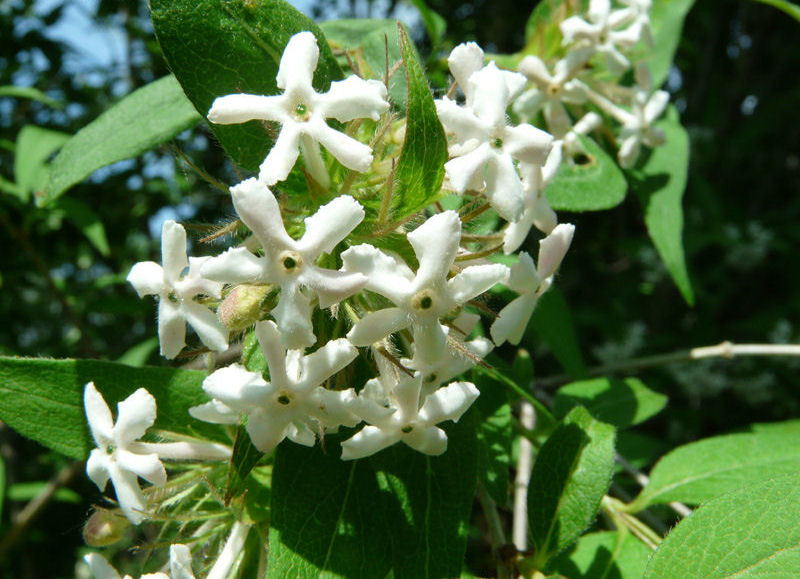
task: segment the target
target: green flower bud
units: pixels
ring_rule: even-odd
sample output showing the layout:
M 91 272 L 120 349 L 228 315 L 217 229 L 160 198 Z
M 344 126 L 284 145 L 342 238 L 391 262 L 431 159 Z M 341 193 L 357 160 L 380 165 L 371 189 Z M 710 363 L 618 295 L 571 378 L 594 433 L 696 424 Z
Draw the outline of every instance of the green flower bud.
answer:
M 126 517 L 112 511 L 104 509 L 99 509 L 91 516 L 85 524 L 82 532 L 85 543 L 90 546 L 95 547 L 102 547 L 114 544 L 122 539 L 124 532 L 131 524 Z
M 277 297 L 278 287 L 266 284 L 242 284 L 235 287 L 220 304 L 217 310 L 218 317 L 224 326 L 233 331 L 243 330 L 258 321 L 277 304 Z

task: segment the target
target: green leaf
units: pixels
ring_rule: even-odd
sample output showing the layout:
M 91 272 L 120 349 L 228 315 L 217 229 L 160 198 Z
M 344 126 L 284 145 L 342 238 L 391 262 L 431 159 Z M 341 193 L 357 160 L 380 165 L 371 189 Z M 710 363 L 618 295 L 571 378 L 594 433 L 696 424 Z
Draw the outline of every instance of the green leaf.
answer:
M 800 23 L 800 6 L 786 0 L 756 0 L 755 1 L 772 6 L 782 11 Z
M 412 5 L 419 11 L 425 27 L 431 42 L 431 49 L 433 54 L 435 54 L 444 37 L 447 26 L 445 19 L 436 12 L 431 9 L 424 0 L 409 0 Z
M 369 460 L 341 461 L 337 436 L 327 436 L 324 444 L 309 449 L 286 440 L 278 446 L 273 472 L 270 523 L 268 577 L 278 579 L 290 577 L 299 579 L 325 577 L 369 578 L 385 577 L 391 568 L 390 543 L 382 498 Z
M 653 48 L 649 50 L 649 57 L 647 61 L 650 67 L 653 80 L 653 86 L 660 87 L 666 79 L 673 62 L 675 53 L 681 38 L 684 19 L 694 3 L 694 0 L 653 0 L 650 12 L 650 17 L 654 43 Z
M 436 457 L 425 456 L 400 443 L 373 456 L 370 460 L 377 473 L 378 484 L 384 499 L 384 507 L 381 512 L 386 522 L 392 547 L 394 579 L 421 579 L 459 576 L 465 552 L 477 476 L 477 456 L 475 412 L 470 409 L 457 424 L 448 423 L 441 425 L 448 434 L 448 449 L 443 455 Z
M 720 578 L 787 578 L 800 576 L 800 527 L 797 523 L 800 518 L 800 487 L 796 472 L 776 477 L 734 490 L 705 504 L 675 527 L 650 560 L 644 577 L 652 579 L 670 577 L 715 579 Z
M 385 19 L 340 19 L 321 23 L 320 26 L 332 47 L 336 49 L 354 52 L 352 59 L 365 77 L 383 80 L 386 72 L 388 47 L 388 64 L 390 72 L 402 59 L 398 24 L 396 20 Z M 391 101 L 401 109 L 405 110 L 408 97 L 408 82 L 402 68 L 394 73 L 389 82 L 389 94 Z
M 583 359 L 568 305 L 561 292 L 556 288 L 552 288 L 541 297 L 538 302 L 527 331 L 526 343 L 532 343 L 536 339 L 529 335 L 532 330 L 547 344 L 558 361 L 568 374 L 574 378 L 581 378 L 587 376 L 587 369 Z
M 131 93 L 69 139 L 51 165 L 49 181 L 43 194 L 37 198 L 38 205 L 44 205 L 61 196 L 67 189 L 80 182 L 98 169 L 118 161 L 137 156 L 159 144 L 163 143 L 197 124 L 200 118 L 186 98 L 173 76 L 166 76 Z
M 32 87 L 26 87 L 7 85 L 0 86 L 0 98 L 6 97 L 17 98 L 23 98 L 37 101 L 53 108 L 61 109 L 64 106 L 59 102 L 40 91 Z
M 227 480 L 224 501 L 227 505 L 230 502 L 231 498 L 239 493 L 244 485 L 249 474 L 265 454 L 260 451 L 254 446 L 248 433 L 244 425 L 239 425 L 237 429 Z
M 159 341 L 156 336 L 152 336 L 129 349 L 118 358 L 116 362 L 136 367 L 144 366 L 149 358 L 156 350 L 159 346 Z
M 762 426 L 758 431 L 713 437 L 679 447 L 662 457 L 650 474 L 650 482 L 630 506 L 635 513 L 651 504 L 675 501 L 697 504 L 766 477 L 791 472 L 800 472 L 800 438 L 796 424 L 789 428 L 767 428 Z
M 562 21 L 586 8 L 589 0 L 581 0 L 580 5 L 572 1 L 568 2 L 564 0 L 542 0 L 536 4 L 526 24 L 525 31 L 525 46 L 522 54 L 534 54 L 545 60 L 555 57 L 564 52 L 561 43 L 563 38 L 559 26 Z
M 316 24 L 283 0 L 226 0 L 150 0 L 151 15 L 156 35 L 166 59 L 186 94 L 204 118 L 216 97 L 237 93 L 264 95 L 277 94 L 276 76 L 283 51 L 291 36 L 302 31 L 312 31 L 317 38 L 320 49 L 320 57 L 313 84 L 318 91 L 326 91 L 331 81 L 341 78 L 341 71 L 320 29 Z M 230 126 L 211 124 L 211 128 L 233 160 L 246 169 L 256 171 L 267 155 L 274 141 L 273 131 L 258 120 Z
M 64 212 L 65 216 L 79 229 L 98 251 L 101 255 L 106 256 L 110 255 L 110 248 L 107 239 L 104 227 L 98 215 L 87 205 L 76 199 L 63 197 L 58 199 L 53 208 Z
M 401 47 L 408 80 L 408 101 L 405 138 L 396 169 L 393 201 L 394 219 L 399 221 L 429 205 L 439 196 L 444 173 L 444 165 L 448 158 L 447 143 L 443 128 L 437 114 L 433 97 L 424 72 L 418 60 L 412 44 L 403 30 L 399 29 Z
M 695 301 L 686 265 L 682 241 L 683 223 L 682 199 L 686 187 L 689 155 L 689 141 L 687 133 L 680 123 L 676 109 L 670 106 L 664 119 L 657 124 L 666 134 L 666 144 L 652 150 L 646 160 L 628 173 L 631 187 L 638 197 L 644 209 L 646 226 L 653 243 L 685 300 L 691 306 Z
M 647 563 L 652 551 L 633 535 L 626 533 L 605 531 L 583 535 L 572 548 L 556 557 L 548 566 L 548 573 L 557 573 L 571 579 L 639 579 L 643 576 Z
M 606 378 L 598 378 L 568 384 L 559 389 L 553 401 L 553 412 L 556 417 L 564 417 L 574 406 L 583 406 L 597 419 L 621 428 L 641 423 L 661 411 L 667 403 L 667 397 L 648 388 L 639 380 L 635 378 L 616 379 Z
M 614 158 L 610 156 L 591 138 L 584 136 L 579 137 L 587 153 L 576 155 L 573 163 L 563 162 L 555 177 L 545 191 L 545 195 L 554 209 L 578 212 L 604 210 L 614 207 L 622 202 L 625 198 L 628 186 L 623 173 L 619 168 Z
M 92 360 L 64 360 L 0 357 L 0 419 L 21 434 L 67 456 L 84 460 L 95 445 L 90 436 L 83 408 L 83 393 L 86 383 L 93 381 L 114 413 L 116 404 L 140 387 L 144 387 L 156 398 L 158 414 L 154 428 L 175 433 L 227 441 L 226 437 L 220 427 L 189 419 L 188 408 L 208 401 L 200 386 L 206 374 L 197 371 L 149 367 L 136 368 L 116 363 Z
M 501 506 L 505 505 L 508 499 L 512 433 L 511 410 L 506 391 L 498 386 L 494 381 L 488 380 L 485 374 L 473 373 L 475 383 L 481 393 L 475 403 L 479 416 L 477 432 L 478 454 L 478 472 L 480 482 L 495 502 Z
M 14 173 L 16 182 L 22 193 L 21 200 L 26 203 L 29 199 L 32 192 L 41 190 L 46 186 L 48 175 L 48 158 L 59 149 L 70 138 L 68 134 L 41 128 L 33 125 L 27 125 L 19 131 L 16 143 Z
M 14 501 L 29 501 L 35 498 L 48 488 L 48 481 L 39 481 L 37 482 L 24 482 L 11 485 L 7 490 L 7 499 Z M 82 503 L 82 498 L 78 493 L 71 489 L 62 487 L 56 490 L 52 498 L 57 501 L 78 504 Z
M 595 420 L 585 408 L 577 407 L 571 411 L 540 449 L 533 467 L 528 494 L 528 514 L 531 533 L 536 551 L 535 560 L 537 568 L 541 568 L 548 559 L 573 543 L 595 518 L 602 498 L 609 487 L 614 466 L 614 427 Z

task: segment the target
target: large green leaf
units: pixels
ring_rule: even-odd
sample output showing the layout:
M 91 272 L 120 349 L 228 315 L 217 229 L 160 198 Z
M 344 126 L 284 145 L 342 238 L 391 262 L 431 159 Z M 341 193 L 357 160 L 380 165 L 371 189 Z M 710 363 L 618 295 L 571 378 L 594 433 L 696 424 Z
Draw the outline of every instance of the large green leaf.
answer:
M 394 218 L 399 220 L 422 209 L 434 201 L 439 196 L 441 184 L 444 176 L 444 165 L 448 158 L 446 137 L 437 113 L 433 97 L 424 72 L 418 60 L 413 46 L 404 31 L 400 30 L 400 41 L 408 82 L 408 98 L 405 139 L 395 173 L 396 180 L 393 201 Z
M 556 557 L 548 566 L 548 573 L 557 573 L 571 579 L 640 579 L 643 575 L 652 551 L 633 535 L 626 533 L 605 531 L 583 535 L 572 548 Z
M 667 403 L 667 397 L 648 388 L 639 380 L 635 378 L 618 379 L 599 378 L 567 384 L 558 390 L 553 402 L 553 413 L 558 417 L 564 417 L 574 406 L 583 406 L 597 419 L 622 428 L 641 423 L 661 411 Z
M 236 93 L 266 95 L 277 94 L 276 75 L 283 51 L 291 36 L 302 31 L 312 31 L 318 40 L 320 56 L 313 83 L 317 90 L 327 90 L 331 81 L 341 78 L 341 71 L 322 33 L 316 24 L 283 0 L 263 0 L 256 2 L 249 0 L 150 0 L 151 15 L 157 37 L 169 65 L 189 98 L 201 115 L 205 116 L 216 97 Z M 234 161 L 249 170 L 256 171 L 273 145 L 274 136 L 265 125 L 255 120 L 243 124 L 210 126 Z
M 430 457 L 419 453 L 404 445 L 398 444 L 375 455 L 370 460 L 377 473 L 377 479 L 384 498 L 384 508 L 381 512 L 385 518 L 392 546 L 392 564 L 395 579 L 421 579 L 459 576 L 465 552 L 477 475 L 477 460 L 475 412 L 471 409 L 457 424 L 447 423 L 443 426 L 448 435 L 448 449 L 442 456 Z
M 272 498 L 270 510 L 270 525 L 268 577 L 277 579 L 330 577 L 369 578 L 386 577 L 391 565 L 390 552 L 391 544 L 388 536 L 383 503 L 369 460 L 341 461 L 337 437 L 325 437 L 325 443 L 309 449 L 285 440 L 277 449 L 272 481 Z
M 506 390 L 484 374 L 473 372 L 474 381 L 481 393 L 475 404 L 479 417 L 477 432 L 478 450 L 478 468 L 479 480 L 494 501 L 502 506 L 507 502 L 509 486 L 509 475 L 512 433 L 511 410 Z
M 200 118 L 186 98 L 174 77 L 167 76 L 135 91 L 124 98 L 68 140 L 51 165 L 49 179 L 43 195 L 37 197 L 37 204 L 44 205 L 59 197 L 68 189 L 100 168 L 115 162 L 136 156 L 174 137 L 181 132 L 197 124 Z
M 652 49 L 649 49 L 649 56 L 648 60 L 655 88 L 661 86 L 666 79 L 681 37 L 684 19 L 694 3 L 694 0 L 653 0 L 650 15 L 654 44 Z
M 669 577 L 714 579 L 719 578 L 790 578 L 800 576 L 800 486 L 796 471 L 791 474 L 779 476 L 740 488 L 706 503 L 672 530 L 650 561 L 644 576 L 650 579 Z
M 610 484 L 614 466 L 614 427 L 595 420 L 583 407 L 576 407 L 553 432 L 539 451 L 532 471 L 528 495 L 528 514 L 531 533 L 536 552 L 535 561 L 537 568 L 541 568 L 547 560 L 573 543 L 595 518 L 602 498 Z
M 402 60 L 398 25 L 397 21 L 388 19 L 341 19 L 322 22 L 320 26 L 332 47 L 337 50 L 348 50 L 355 55 L 350 59 L 358 66 L 364 77 L 383 80 L 386 72 L 388 48 L 388 65 L 390 70 Z M 405 109 L 408 96 L 408 83 L 402 67 L 394 73 L 389 82 L 389 93 L 391 101 L 401 109 Z
M 800 432 L 793 422 L 788 428 L 762 426 L 754 432 L 719 436 L 698 441 L 675 449 L 663 457 L 655 466 L 650 475 L 650 482 L 630 506 L 631 510 L 636 511 L 646 508 L 649 504 L 676 501 L 697 504 L 767 477 L 785 473 L 800 473 Z
M 689 155 L 689 141 L 687 133 L 680 123 L 676 109 L 670 106 L 664 119 L 657 124 L 664 132 L 667 138 L 665 144 L 652 150 L 647 158 L 629 173 L 631 187 L 638 197 L 644 209 L 646 226 L 656 248 L 672 277 L 687 303 L 693 304 L 694 298 L 686 264 L 682 241 L 683 223 L 682 199 L 686 187 Z
M 156 398 L 158 415 L 154 428 L 186 435 L 202 436 L 224 441 L 226 437 L 219 427 L 193 420 L 188 415 L 188 408 L 208 401 L 200 386 L 206 374 L 198 371 L 149 367 L 134 368 L 123 364 L 92 360 L 62 360 L 0 357 L 0 419 L 21 434 L 67 456 L 84 460 L 95 445 L 90 436 L 83 408 L 83 393 L 86 383 L 93 381 L 115 414 L 116 403 L 143 386 Z
M 14 174 L 16 183 L 21 190 L 23 202 L 27 202 L 32 192 L 42 190 L 47 182 L 49 157 L 62 146 L 70 138 L 68 134 L 31 125 L 27 125 L 20 130 L 17 137 L 14 164 Z
M 533 331 L 547 344 L 558 361 L 570 376 L 577 379 L 586 376 L 587 370 L 580 348 L 568 304 L 558 288 L 552 288 L 539 299 L 526 334 Z M 526 343 L 534 343 L 535 338 L 525 336 Z
M 581 136 L 580 138 L 586 152 L 577 155 L 572 163 L 566 162 L 562 163 L 555 178 L 545 190 L 545 195 L 554 209 L 574 212 L 604 210 L 614 207 L 625 199 L 628 187 L 624 175 L 613 158 L 606 153 L 592 138 Z

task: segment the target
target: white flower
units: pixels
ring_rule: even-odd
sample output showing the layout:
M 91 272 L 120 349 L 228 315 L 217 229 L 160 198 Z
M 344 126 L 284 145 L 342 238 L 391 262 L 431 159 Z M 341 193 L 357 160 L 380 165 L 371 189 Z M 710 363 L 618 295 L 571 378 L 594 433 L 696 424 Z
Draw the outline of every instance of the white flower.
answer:
M 663 113 L 669 102 L 669 92 L 658 90 L 650 93 L 652 82 L 648 68 L 644 65 L 637 68 L 636 73 L 638 84 L 634 89 L 631 113 L 620 109 L 617 117 L 623 124 L 620 133 L 620 148 L 618 154 L 618 159 L 622 167 L 627 168 L 633 167 L 638 159 L 642 143 L 650 148 L 662 145 L 665 141 L 665 134 L 660 128 L 652 126 Z
M 358 421 L 346 407 L 355 396 L 354 390 L 336 391 L 328 390 L 320 386 L 329 378 L 347 366 L 359 353 L 345 338 L 333 340 L 306 357 L 298 350 L 285 351 L 281 344 L 280 332 L 272 321 L 257 322 L 255 331 L 268 364 L 270 381 L 266 382 L 259 373 L 251 372 L 237 364 L 215 371 L 203 381 L 203 388 L 213 401 L 190 409 L 190 413 L 194 418 L 213 423 L 236 424 L 242 414 L 247 416 L 246 428 L 254 445 L 262 452 L 269 453 L 285 438 L 306 446 L 313 446 L 319 426 L 334 429 L 340 425 L 355 426 Z
M 652 33 L 650 18 L 649 14 L 652 4 L 651 0 L 619 0 L 620 3 L 626 6 L 622 11 L 626 15 L 625 19 L 634 23 L 641 28 L 642 37 L 650 47 L 654 47 L 654 39 Z
M 243 550 L 248 535 L 250 530 L 249 526 L 238 521 L 233 524 L 230 534 L 221 552 L 213 566 L 206 577 L 206 579 L 224 579 L 228 578 L 230 572 Z
M 526 122 L 542 109 L 549 133 L 560 139 L 567 133 L 572 123 L 563 103 L 580 104 L 586 102 L 586 93 L 582 85 L 571 80 L 591 56 L 591 51 L 584 48 L 579 48 L 568 53 L 566 57 L 556 63 L 551 74 L 543 61 L 536 56 L 528 55 L 519 63 L 519 69 L 535 86 L 521 95 L 514 103 L 513 110 Z
M 617 29 L 629 22 L 630 14 L 625 9 L 612 11 L 610 0 L 591 0 L 588 11 L 588 21 L 578 16 L 573 16 L 561 22 L 560 28 L 564 37 L 563 41 L 565 45 L 577 40 L 582 41 L 599 53 L 605 56 L 607 69 L 614 74 L 619 74 L 630 68 L 630 63 L 620 50 L 629 48 L 636 44 L 642 38 L 642 24 L 639 20 L 621 31 Z
M 195 579 L 191 567 L 191 554 L 189 548 L 185 545 L 175 544 L 170 546 L 169 555 L 170 574 L 160 572 L 141 575 L 139 579 Z M 87 564 L 94 579 L 132 579 L 130 575 L 121 576 L 108 562 L 103 556 L 97 553 L 90 553 L 84 556 L 84 560 Z
M 316 180 L 326 188 L 329 184 L 329 177 L 320 153 L 319 144 L 323 145 L 344 166 L 362 172 L 369 167 L 373 159 L 370 147 L 328 126 L 325 119 L 334 118 L 341 122 L 368 117 L 378 121 L 380 114 L 389 108 L 385 86 L 378 80 L 363 80 L 356 76 L 332 83 L 328 93 L 318 94 L 312 86 L 313 75 L 318 63 L 319 51 L 315 35 L 305 30 L 291 37 L 282 56 L 277 77 L 277 86 L 284 91 L 281 95 L 267 96 L 244 94 L 235 94 L 216 98 L 207 115 L 211 122 L 222 124 L 240 123 L 256 119 L 281 123 L 282 127 L 275 145 L 261 166 L 259 178 L 268 186 L 286 179 L 302 149 L 307 169 Z
M 522 215 L 517 221 L 509 223 L 505 228 L 503 249 L 505 254 L 511 254 L 521 246 L 533 226 L 548 235 L 557 226 L 557 217 L 544 193 L 547 186 L 557 174 L 562 160 L 562 143 L 557 141 L 543 167 L 520 164 L 520 170 L 524 177 L 525 193 L 525 208 Z
M 467 108 L 472 106 L 475 92 L 469 82 L 469 76 L 483 68 L 484 54 L 483 50 L 474 42 L 468 42 L 457 45 L 451 52 L 448 58 L 449 68 L 455 80 L 465 95 Z M 527 80 L 521 75 L 511 71 L 501 70 L 509 93 L 509 98 L 513 100 L 524 88 Z
M 512 97 L 504 75 L 493 62 L 469 76 L 468 86 L 472 97 L 471 106 L 461 107 L 451 100 L 446 98 L 436 101 L 437 112 L 446 131 L 454 135 L 457 144 L 450 146 L 450 154 L 455 157 L 445 164 L 445 171 L 452 187 L 459 194 L 470 188 L 480 190 L 485 187 L 485 194 L 494 209 L 504 218 L 510 221 L 516 220 L 523 211 L 524 201 L 523 185 L 515 167 L 514 160 L 535 164 L 543 164 L 552 146 L 552 136 L 526 123 L 513 127 L 507 126 L 505 112 Z
M 364 218 L 364 209 L 351 196 L 340 196 L 318 209 L 314 215 L 305 219 L 305 233 L 298 241 L 291 238 L 286 231 L 277 201 L 269 189 L 256 179 L 249 179 L 231 188 L 233 203 L 241 219 L 252 231 L 264 251 L 263 256 L 256 256 L 244 247 L 233 248 L 203 264 L 202 273 L 209 278 L 230 283 L 267 283 L 280 285 L 281 293 L 277 307 L 271 311 L 282 333 L 284 344 L 292 350 L 312 345 L 315 341 L 311 319 L 310 299 L 300 290 L 306 287 L 318 296 L 320 308 L 329 307 L 360 290 L 368 282 L 363 275 L 322 268 L 314 263 L 321 254 L 331 252 Z
M 136 442 L 154 422 L 156 417 L 156 401 L 144 388 L 140 388 L 119 404 L 116 424 L 112 420 L 111 410 L 92 382 L 85 385 L 84 398 L 85 411 L 92 436 L 99 447 L 91 451 L 87 464 L 87 474 L 102 492 L 110 479 L 114 486 L 118 502 L 125 516 L 134 524 L 139 524 L 145 517 L 146 502 L 137 480 L 138 475 L 157 486 L 166 484 L 166 472 L 157 453 L 143 453 Z
M 360 395 L 353 407 L 355 412 L 369 424 L 352 437 L 342 443 L 342 460 L 358 459 L 371 455 L 400 441 L 420 452 L 430 455 L 440 455 L 447 450 L 447 434 L 435 425 L 447 420 L 457 422 L 478 396 L 479 392 L 473 384 L 466 382 L 455 382 L 428 395 L 420 408 L 420 397 L 423 375 L 418 373 L 413 377 L 403 376 L 393 387 L 387 397 L 389 408 L 385 407 L 371 397 Z
M 140 262 L 134 265 L 127 277 L 141 298 L 146 295 L 157 295 L 159 303 L 158 326 L 161 355 L 169 359 L 175 358 L 185 346 L 185 326 L 187 322 L 194 328 L 203 343 L 212 350 L 222 351 L 228 349 L 228 331 L 221 323 L 214 312 L 193 300 L 195 296 L 203 294 L 219 298 L 223 284 L 203 279 L 199 273 L 200 266 L 209 258 L 187 258 L 186 252 L 187 246 L 185 229 L 172 220 L 166 220 L 162 227 L 162 266 L 154 262 Z M 182 275 L 188 266 L 188 273 Z
M 520 295 L 502 309 L 489 331 L 496 345 L 500 345 L 507 340 L 513 344 L 518 344 L 522 336 L 538 300 L 551 286 L 553 278 L 571 243 L 575 227 L 571 224 L 559 224 L 549 236 L 541 240 L 537 267 L 528 253 L 522 252 L 516 265 L 512 267 L 508 286 Z
M 455 211 L 445 211 L 430 218 L 406 236 L 420 262 L 416 275 L 402 262 L 365 243 L 342 252 L 343 270 L 364 273 L 368 278 L 366 289 L 381 294 L 396 304 L 396 306 L 369 313 L 354 325 L 346 337 L 357 346 L 368 346 L 403 328 L 412 327 L 416 355 L 423 364 L 437 364 L 445 354 L 448 330 L 439 323 L 439 318 L 489 289 L 508 275 L 508 267 L 498 264 L 468 266 L 451 279 L 447 277 L 459 247 L 461 232 L 461 223 Z
M 590 111 L 578 120 L 569 132 L 563 137 L 563 153 L 566 158 L 566 162 L 570 165 L 574 165 L 573 156 L 579 153 L 587 153 L 578 136 L 584 136 L 594 131 L 601 126 L 603 122 L 601 116 L 595 112 Z

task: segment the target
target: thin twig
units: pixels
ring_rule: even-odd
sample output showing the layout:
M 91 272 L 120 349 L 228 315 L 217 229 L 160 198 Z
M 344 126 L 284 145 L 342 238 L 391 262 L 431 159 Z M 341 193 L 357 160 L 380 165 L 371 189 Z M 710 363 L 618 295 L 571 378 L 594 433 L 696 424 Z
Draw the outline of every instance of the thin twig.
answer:
M 528 487 L 532 469 L 533 445 L 526 437 L 520 437 L 519 452 L 516 475 L 514 483 L 513 519 L 512 530 L 512 541 L 519 551 L 525 551 L 527 547 L 528 524 L 527 507 L 527 501 Z M 535 424 L 535 412 L 533 406 L 528 402 L 522 399 L 520 409 L 520 424 L 529 431 L 533 431 Z
M 644 489 L 649 483 L 649 477 L 637 469 L 624 457 L 617 453 L 615 453 L 615 461 Z M 669 505 L 676 513 L 682 517 L 686 517 L 692 513 L 692 509 L 682 503 L 675 501 L 669 503 Z
M 800 345 L 790 344 L 735 344 L 729 341 L 725 341 L 717 345 L 699 347 L 681 351 L 638 358 L 592 367 L 587 372 L 589 376 L 599 376 L 622 372 L 631 372 L 678 362 L 682 362 L 710 358 L 720 358 L 729 360 L 738 356 L 800 356 Z M 565 374 L 541 378 L 535 382 L 538 387 L 545 388 L 560 385 L 573 379 Z
M 498 579 L 509 578 L 509 571 L 500 553 L 500 548 L 506 543 L 505 534 L 494 500 L 490 496 L 480 481 L 477 486 L 477 496 L 485 515 L 488 527 L 493 550 L 497 563 L 497 575 Z

